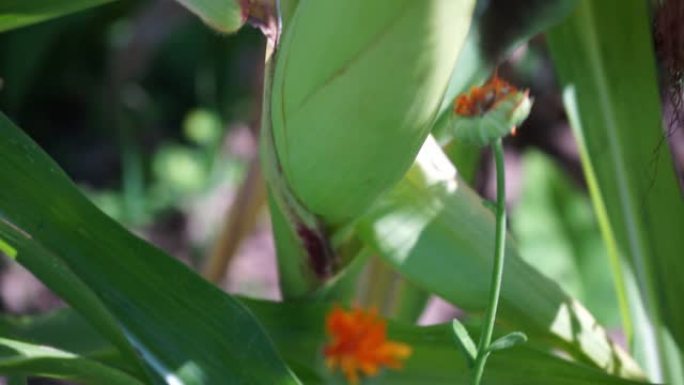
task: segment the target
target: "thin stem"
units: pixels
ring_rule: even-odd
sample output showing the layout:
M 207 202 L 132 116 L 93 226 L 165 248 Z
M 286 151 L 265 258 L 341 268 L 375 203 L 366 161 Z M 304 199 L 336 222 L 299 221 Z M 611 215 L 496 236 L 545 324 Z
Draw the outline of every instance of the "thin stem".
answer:
M 502 139 L 498 138 L 492 145 L 496 166 L 497 184 L 496 211 L 496 230 L 494 263 L 490 291 L 489 305 L 479 342 L 473 379 L 473 385 L 479 385 L 483 375 L 485 364 L 489 354 L 489 347 L 492 337 L 502 283 L 504 263 L 505 251 L 506 217 L 505 206 L 505 180 L 504 157 Z
M 234 258 L 239 247 L 256 225 L 259 213 L 266 206 L 267 198 L 267 193 L 262 177 L 261 169 L 258 161 L 258 157 L 254 157 L 250 162 L 246 178 L 240 186 L 236 196 L 225 218 L 224 223 L 213 246 L 206 260 L 206 264 L 203 268 L 203 275 L 211 282 L 219 284 L 223 279 L 231 261 Z

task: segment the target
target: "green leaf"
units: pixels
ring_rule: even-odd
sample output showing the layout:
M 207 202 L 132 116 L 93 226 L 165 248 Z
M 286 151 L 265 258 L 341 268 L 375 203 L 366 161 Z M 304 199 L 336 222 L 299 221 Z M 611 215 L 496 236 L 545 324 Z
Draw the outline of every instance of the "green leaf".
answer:
M 459 348 L 465 357 L 469 367 L 474 363 L 477 356 L 477 349 L 476 345 L 470 336 L 464 325 L 458 320 L 455 318 L 452 322 L 452 327 L 454 334 L 454 338 Z
M 289 27 L 289 22 L 294 14 L 299 4 L 300 0 L 280 0 L 279 4 L 280 10 L 281 21 L 283 26 L 283 29 Z
M 482 204 L 481 198 L 456 176 L 456 171 L 434 140 L 428 140 L 419 154 L 414 166 L 397 186 L 378 201 L 371 211 L 359 221 L 357 228 L 359 236 L 375 248 L 381 256 L 417 285 L 438 295 L 467 311 L 482 312 L 487 306 L 492 263 L 495 226 L 493 214 Z M 511 239 L 507 244 L 505 273 L 497 320 L 515 330 L 521 330 L 530 336 L 531 341 L 548 341 L 593 365 L 627 377 L 640 378 L 644 375 L 631 358 L 608 338 L 606 333 L 580 303 L 563 292 L 560 287 L 521 259 Z
M 263 321 L 266 328 L 290 365 L 308 385 L 340 385 L 348 383 L 339 374 L 330 372 L 325 365 L 321 349 L 327 340 L 324 329 L 326 315 L 334 305 L 329 303 L 296 301 L 279 303 L 241 298 L 242 302 Z M 386 371 L 378 377 L 365 380 L 367 384 L 434 385 L 470 384 L 470 370 L 453 347 L 453 330 L 451 324 L 423 327 L 402 323 L 388 321 L 389 339 L 409 344 L 414 351 L 404 368 L 397 371 Z M 488 361 L 484 384 L 555 385 L 588 385 L 593 384 L 620 385 L 635 385 L 639 383 L 611 376 L 600 370 L 566 360 L 534 348 L 527 344 L 513 351 L 505 351 L 495 355 Z M 64 308 L 51 316 L 56 318 L 73 319 L 73 310 Z M 69 332 L 67 322 L 64 329 L 67 334 L 76 334 L 81 327 L 73 323 L 73 330 Z M 101 349 L 106 349 L 106 345 L 102 345 Z
M 598 211 L 607 213 L 606 233 L 609 243 L 617 246 L 635 273 L 641 292 L 646 312 L 655 326 L 666 325 L 680 349 L 684 348 L 684 309 L 681 305 L 684 294 L 684 260 L 681 255 L 684 248 L 684 205 L 661 120 L 661 108 L 648 2 L 608 0 L 604 1 L 582 1 L 576 13 L 567 21 L 549 34 L 551 53 L 562 85 L 565 104 L 579 146 L 585 172 Z M 662 334 L 657 330 L 655 341 L 662 359 L 667 359 Z
M 68 308 L 58 310 L 50 313 L 33 316 L 16 316 L 4 315 L 0 316 L 0 335 L 7 338 L 42 346 L 48 346 L 85 357 L 94 359 L 105 364 L 119 368 L 131 373 L 135 373 L 136 368 L 131 362 L 121 355 L 120 351 L 105 339 L 81 316 L 72 309 Z
M 0 372 L 16 375 L 29 375 L 71 380 L 88 383 L 106 385 L 144 385 L 139 380 L 123 372 L 118 370 L 68 352 L 44 346 L 35 345 L 5 338 L 0 338 Z
M 117 322 L 91 289 L 77 276 L 53 253 L 38 243 L 33 241 L 30 236 L 7 219 L 4 214 L 4 210 L 0 206 L 0 240 L 16 249 L 15 259 L 57 294 L 71 302 L 74 307 L 85 315 L 92 324 L 124 354 L 133 365 L 137 365 L 137 355 L 125 337 Z M 0 147 L 7 142 L 0 138 Z M 3 121 L 0 120 L 0 129 L 4 131 L 2 125 Z M 4 326 L 11 326 L 11 322 Z M 4 116 L 0 115 L 0 119 Z
M 491 352 L 503 350 L 511 348 L 517 345 L 520 345 L 528 341 L 526 334 L 519 332 L 513 332 L 497 339 L 492 343 L 486 351 Z
M 195 14 L 208 25 L 218 31 L 226 33 L 231 33 L 239 30 L 246 21 L 249 13 L 249 4 L 260 2 L 252 0 L 247 1 L 243 0 L 176 0 L 181 4 Z
M 607 250 L 602 240 L 597 221 L 587 194 L 574 184 L 560 168 L 556 167 L 551 158 L 538 151 L 527 151 L 522 158 L 523 171 L 521 199 L 511 213 L 511 228 L 516 239 L 522 258 L 557 283 L 569 294 L 581 300 L 604 326 L 611 328 L 620 327 L 620 308 L 612 276 Z M 629 331 L 629 317 L 625 314 L 625 334 Z
M 285 357 L 294 369 L 305 368 L 311 379 L 305 383 L 313 385 L 341 385 L 347 383 L 339 373 L 332 374 L 325 365 L 322 349 L 327 340 L 324 333 L 325 315 L 332 306 L 328 304 L 299 302 L 272 303 L 264 301 L 244 300 L 245 304 L 258 315 Z M 364 380 L 364 384 L 421 385 L 427 384 L 438 385 L 471 384 L 471 371 L 453 345 L 453 329 L 451 323 L 424 327 L 388 321 L 389 339 L 408 344 L 412 347 L 413 353 L 400 370 L 385 370 L 377 377 Z M 513 350 L 506 350 L 492 356 L 489 360 L 482 384 L 493 385 L 551 385 L 640 384 L 635 382 L 608 375 L 602 370 L 566 360 L 526 344 Z
M 12 246 L 8 243 L 1 239 L 0 240 L 0 252 L 4 253 L 4 254 L 13 259 L 16 258 L 17 252 L 17 250 Z
M 35 273 L 56 291 L 78 276 L 82 286 L 90 290 L 124 333 L 129 343 L 135 347 L 144 363 L 157 382 L 192 384 L 295 384 L 299 383 L 282 361 L 257 322 L 241 304 L 205 281 L 179 262 L 131 234 L 95 208 L 76 188 L 54 162 L 4 116 L 0 115 L 0 208 L 0 237 L 18 249 L 17 260 Z M 76 307 L 82 299 L 73 285 L 71 290 L 59 293 Z M 92 308 L 83 306 L 79 309 L 91 322 L 94 317 Z
M 0 32 L 1 32 L 40 22 L 111 2 L 112 0 L 3 0 L 0 4 Z

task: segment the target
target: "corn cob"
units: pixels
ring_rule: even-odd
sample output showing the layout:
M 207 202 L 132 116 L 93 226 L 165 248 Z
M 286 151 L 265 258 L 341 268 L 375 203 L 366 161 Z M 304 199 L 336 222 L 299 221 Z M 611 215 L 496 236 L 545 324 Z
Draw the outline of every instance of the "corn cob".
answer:
M 342 224 L 360 215 L 378 196 L 396 183 L 410 166 L 433 124 L 451 74 L 469 27 L 474 0 L 304 0 L 299 3 L 283 34 L 276 58 L 271 99 L 271 121 L 277 162 L 294 197 L 329 226 Z

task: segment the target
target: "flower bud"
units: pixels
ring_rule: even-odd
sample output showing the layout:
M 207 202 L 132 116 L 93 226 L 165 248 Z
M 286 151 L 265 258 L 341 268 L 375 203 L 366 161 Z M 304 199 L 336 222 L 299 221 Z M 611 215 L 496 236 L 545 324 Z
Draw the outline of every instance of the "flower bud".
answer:
M 340 224 L 361 214 L 383 192 L 395 184 L 408 169 L 433 125 L 452 71 L 469 27 L 474 1 L 470 0 L 305 0 L 300 2 L 282 37 L 276 58 L 271 99 L 271 123 L 278 162 L 292 193 L 306 208 L 329 224 Z
M 472 87 L 470 91 L 459 95 L 455 100 L 453 113 L 450 117 L 449 128 L 454 138 L 470 144 L 488 145 L 493 141 L 515 131 L 516 127 L 528 117 L 532 106 L 532 100 L 529 96 L 529 90 L 520 91 L 500 78 L 495 74 L 487 83 L 480 87 Z

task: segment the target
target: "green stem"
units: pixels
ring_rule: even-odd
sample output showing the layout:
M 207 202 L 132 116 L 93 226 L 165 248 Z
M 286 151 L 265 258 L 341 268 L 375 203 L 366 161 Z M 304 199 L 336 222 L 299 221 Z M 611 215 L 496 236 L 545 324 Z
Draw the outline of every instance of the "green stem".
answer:
M 505 251 L 506 219 L 505 202 L 505 180 L 504 157 L 502 139 L 498 138 L 492 145 L 496 166 L 497 184 L 496 211 L 496 230 L 494 264 L 490 289 L 489 305 L 479 342 L 473 379 L 473 385 L 479 385 L 483 375 L 486 361 L 489 355 L 489 348 L 492 337 L 502 283 L 504 263 Z

